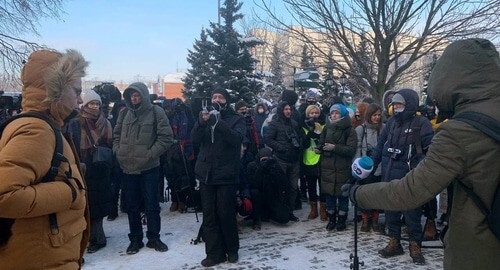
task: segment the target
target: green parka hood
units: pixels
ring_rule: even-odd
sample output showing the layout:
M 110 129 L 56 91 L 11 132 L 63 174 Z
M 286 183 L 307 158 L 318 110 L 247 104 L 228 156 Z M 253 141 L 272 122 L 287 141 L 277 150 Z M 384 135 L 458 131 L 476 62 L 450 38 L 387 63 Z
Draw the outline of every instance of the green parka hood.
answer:
M 491 42 L 484 39 L 468 39 L 454 42 L 447 47 L 433 69 L 428 84 L 428 92 L 432 99 L 436 101 L 438 107 L 441 112 L 447 112 L 452 115 L 465 111 L 475 111 L 485 113 L 487 112 L 496 119 L 500 119 L 500 110 L 493 110 L 495 115 L 491 115 L 491 108 L 496 108 L 500 107 L 500 63 L 499 54 Z
M 123 95 L 124 97 L 124 101 L 127 107 L 131 110 L 137 112 L 142 112 L 151 108 L 152 105 L 150 99 L 149 92 L 147 87 L 144 83 L 138 82 L 137 82 L 130 84 L 124 91 Z M 140 106 L 136 107 L 131 103 L 131 99 L 130 97 L 133 91 L 136 91 L 140 93 L 141 97 L 141 102 Z

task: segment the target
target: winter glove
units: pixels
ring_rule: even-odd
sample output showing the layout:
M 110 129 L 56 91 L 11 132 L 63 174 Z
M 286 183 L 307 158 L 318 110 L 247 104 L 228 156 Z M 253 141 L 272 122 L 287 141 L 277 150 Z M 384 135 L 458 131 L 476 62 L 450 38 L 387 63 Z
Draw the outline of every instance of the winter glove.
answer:
M 218 115 L 216 115 L 212 113 L 211 113 L 209 118 L 208 121 L 207 121 L 210 126 L 214 126 L 215 125 L 217 121 Z
M 355 193 L 357 189 L 360 186 L 356 183 L 354 184 L 350 184 L 348 183 L 343 185 L 342 185 L 341 189 L 342 193 L 342 196 L 347 197 L 350 199 L 353 204 L 356 204 Z
M 323 147 L 323 150 L 326 151 L 330 151 L 330 152 L 334 150 L 335 149 L 335 145 L 334 144 L 326 143 L 325 144 Z

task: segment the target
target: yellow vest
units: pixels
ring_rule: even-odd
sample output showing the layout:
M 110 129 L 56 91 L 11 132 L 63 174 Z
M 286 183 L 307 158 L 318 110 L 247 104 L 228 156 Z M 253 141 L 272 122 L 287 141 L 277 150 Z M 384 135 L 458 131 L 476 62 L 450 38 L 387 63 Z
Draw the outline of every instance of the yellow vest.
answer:
M 320 158 L 320 155 L 315 153 L 314 150 L 316 146 L 316 144 L 314 140 L 312 139 L 310 139 L 311 142 L 309 147 L 304 151 L 303 160 L 303 164 L 310 166 L 315 165 L 319 162 Z M 306 136 L 308 134 L 309 130 L 305 128 L 303 128 L 305 132 Z M 323 124 L 322 129 L 324 126 Z

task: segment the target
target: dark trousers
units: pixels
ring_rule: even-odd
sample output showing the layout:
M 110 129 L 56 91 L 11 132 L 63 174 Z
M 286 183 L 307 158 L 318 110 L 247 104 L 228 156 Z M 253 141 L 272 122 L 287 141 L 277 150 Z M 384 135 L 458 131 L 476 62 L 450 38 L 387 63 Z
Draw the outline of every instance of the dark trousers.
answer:
M 118 202 L 120 197 L 120 193 L 123 175 L 123 172 L 119 166 L 114 166 L 111 171 L 111 193 L 112 205 L 111 214 L 118 215 Z M 126 211 L 126 205 L 123 205 L 123 203 L 120 203 L 120 205 L 121 209 Z M 124 198 L 120 201 L 124 202 Z M 122 199 L 124 196 L 122 192 L 122 194 Z
M 321 202 L 325 202 L 325 195 L 320 192 L 320 196 L 316 195 L 318 194 L 317 188 L 319 185 L 319 190 L 321 190 L 321 186 L 320 181 L 321 183 L 319 176 L 305 175 L 305 178 L 307 182 L 309 201 L 312 202 L 317 202 L 319 196 L 319 201 Z
M 97 219 L 91 219 L 90 230 L 90 235 L 89 244 L 92 245 L 106 245 L 107 242 L 105 234 L 103 228 L 103 218 L 99 218 Z
M 300 175 L 299 171 L 300 167 L 299 161 L 293 162 L 287 162 L 280 159 L 277 159 L 277 160 L 285 174 L 287 179 L 288 179 L 288 188 L 287 188 L 289 208 L 289 212 L 292 213 L 295 205 L 295 201 L 297 197 L 298 193 L 298 184 Z
M 147 219 L 147 233 L 146 235 L 149 240 L 155 239 L 159 239 L 160 225 L 160 208 L 158 198 L 158 180 L 159 166 L 136 175 L 124 174 L 123 183 L 123 190 L 126 195 L 128 211 L 129 228 L 130 230 L 129 239 L 132 241 L 141 241 L 143 238 L 143 234 L 141 218 L 141 203 L 144 203 L 145 214 Z
M 203 214 L 203 238 L 205 242 L 205 248 L 207 257 L 218 260 L 226 257 L 226 254 L 233 254 L 238 253 L 239 245 L 239 239 L 236 218 L 236 185 L 207 185 L 200 182 L 200 191 Z
M 388 228 L 388 236 L 393 237 L 400 239 L 401 237 L 401 225 L 402 227 L 401 215 L 403 215 L 408 228 L 409 240 L 412 241 L 416 241 L 420 244 L 422 233 L 422 227 L 421 220 L 422 210 L 420 206 L 419 208 L 412 210 L 403 212 L 385 211 L 385 217 Z

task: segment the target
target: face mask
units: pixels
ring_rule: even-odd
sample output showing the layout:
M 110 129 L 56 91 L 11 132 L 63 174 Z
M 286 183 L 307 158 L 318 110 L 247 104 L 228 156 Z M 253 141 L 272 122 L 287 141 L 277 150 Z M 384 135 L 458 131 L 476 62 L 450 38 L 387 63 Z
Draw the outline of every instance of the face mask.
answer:
M 314 105 L 317 103 L 314 101 L 307 101 L 307 104 L 310 105 Z
M 225 109 L 225 105 L 227 104 L 221 104 L 217 102 L 213 103 L 212 102 L 212 106 L 215 110 L 220 111 Z
M 260 114 L 264 113 L 264 109 L 260 108 L 258 110 L 259 115 Z
M 400 113 L 404 111 L 404 108 L 400 108 L 398 109 L 394 109 L 394 114 L 396 114 Z

